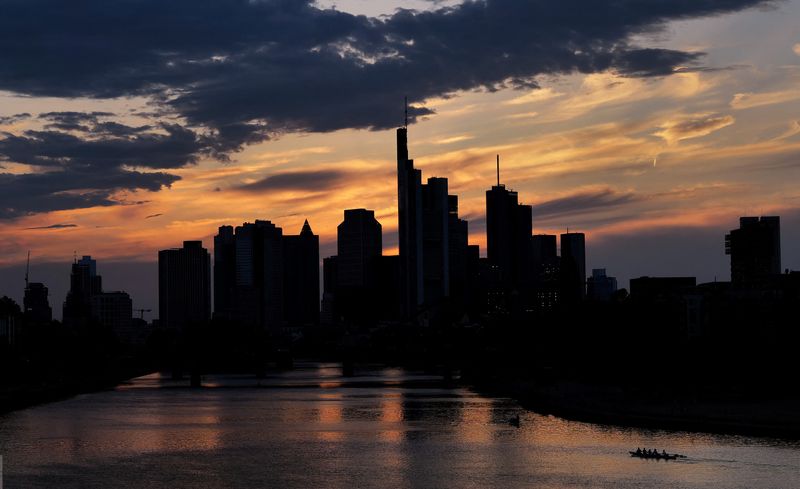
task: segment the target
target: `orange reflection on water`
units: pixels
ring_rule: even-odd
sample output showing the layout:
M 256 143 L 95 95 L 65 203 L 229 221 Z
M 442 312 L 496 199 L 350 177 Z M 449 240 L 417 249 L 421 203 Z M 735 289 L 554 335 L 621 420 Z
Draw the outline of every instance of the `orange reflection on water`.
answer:
M 378 437 L 383 441 L 394 443 L 398 443 L 402 441 L 404 432 L 402 425 L 404 417 L 403 413 L 402 398 L 400 392 L 387 392 L 383 394 L 381 402 L 381 430 Z
M 491 405 L 481 405 L 477 404 L 467 409 L 461 409 L 461 426 L 459 432 L 464 441 L 474 443 L 487 443 L 492 441 L 492 427 L 491 429 L 492 416 Z
M 343 432 L 338 430 L 343 422 L 342 395 L 340 392 L 331 392 L 329 393 L 321 393 L 319 397 L 317 412 L 318 414 L 317 419 L 319 424 L 323 426 L 323 429 L 317 431 L 317 439 L 324 441 L 341 441 L 344 437 Z

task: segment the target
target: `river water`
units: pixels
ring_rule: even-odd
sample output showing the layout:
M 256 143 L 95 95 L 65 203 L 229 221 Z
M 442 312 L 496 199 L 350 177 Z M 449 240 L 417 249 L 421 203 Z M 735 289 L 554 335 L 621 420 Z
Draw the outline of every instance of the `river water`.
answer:
M 437 377 L 387 368 L 357 370 L 355 376 L 343 377 L 337 364 L 301 364 L 295 370 L 273 374 L 260 381 L 249 376 L 208 376 L 202 389 L 192 389 L 158 374 L 139 378 L 112 391 L 93 393 L 0 416 L 0 453 L 3 457 L 3 488 L 291 488 L 344 488 L 367 487 L 436 488 L 536 487 L 543 488 L 800 488 L 800 444 L 771 439 L 632 429 L 576 422 L 524 411 L 513 400 L 483 396 L 462 387 L 447 387 Z M 668 462 L 631 459 L 627 451 L 640 445 L 688 455 L 686 459 Z M 519 414 L 519 428 L 508 422 Z

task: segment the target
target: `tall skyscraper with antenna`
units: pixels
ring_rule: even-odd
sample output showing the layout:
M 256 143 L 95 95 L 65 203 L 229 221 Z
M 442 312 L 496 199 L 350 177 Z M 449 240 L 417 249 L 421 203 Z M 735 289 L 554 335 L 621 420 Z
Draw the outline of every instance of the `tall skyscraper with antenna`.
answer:
M 423 269 L 422 255 L 423 251 L 422 230 L 422 194 L 421 171 L 414 168 L 413 159 L 409 159 L 408 146 L 408 107 L 406 99 L 404 126 L 397 129 L 397 166 L 398 188 L 398 224 L 400 265 L 401 273 L 401 297 L 403 316 L 408 319 L 414 317 L 419 307 L 424 302 Z
M 500 269 L 502 284 L 506 290 L 522 292 L 530 288 L 532 271 L 531 243 L 532 229 L 532 206 L 519 204 L 517 192 L 508 189 L 500 180 L 500 159 L 497 155 L 497 185 L 486 191 L 487 256 L 489 262 Z

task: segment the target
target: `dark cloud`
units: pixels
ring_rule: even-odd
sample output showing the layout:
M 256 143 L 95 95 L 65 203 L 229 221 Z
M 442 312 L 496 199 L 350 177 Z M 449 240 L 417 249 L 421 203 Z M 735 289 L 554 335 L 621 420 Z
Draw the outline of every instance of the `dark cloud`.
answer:
M 318 191 L 327 190 L 335 187 L 347 177 L 347 172 L 336 170 L 323 170 L 321 171 L 287 172 L 271 175 L 255 182 L 241 185 L 237 189 L 250 192 L 259 192 L 271 190 L 297 190 Z
M 158 213 L 150 215 L 149 215 L 145 217 L 145 219 L 149 219 L 159 217 L 163 215 L 163 213 Z
M 65 170 L 23 174 L 0 173 L 0 219 L 10 219 L 33 214 L 59 210 L 142 203 L 127 201 L 117 194 L 125 190 L 138 190 L 157 191 L 174 183 L 180 177 L 161 172 L 141 172 L 116 168 L 98 171 L 69 168 Z
M 628 76 L 658 76 L 695 63 L 700 54 L 663 49 L 643 49 L 631 44 L 632 36 L 661 29 L 666 22 L 725 13 L 770 3 L 766 0 L 575 0 L 559 1 L 501 0 L 467 1 L 457 6 L 422 13 L 404 9 L 389 17 L 375 19 L 317 7 L 309 0 L 172 0 L 165 6 L 161 0 L 137 0 L 113 3 L 95 0 L 75 4 L 54 0 L 13 0 L 4 2 L 4 14 L 0 22 L 0 88 L 27 95 L 110 97 L 145 95 L 185 117 L 193 124 L 251 134 L 235 137 L 240 142 L 265 136 L 263 123 L 273 131 L 329 131 L 344 128 L 387 128 L 398 124 L 403 114 L 399 102 L 406 93 L 413 101 L 474 88 L 495 89 L 505 86 L 532 87 L 537 75 L 614 70 Z M 417 106 L 412 117 L 429 114 L 431 110 Z
M 53 224 L 51 225 L 34 227 L 24 228 L 27 230 L 46 230 L 55 229 L 74 228 L 79 227 L 75 224 Z
M 20 113 L 9 116 L 0 116 L 0 125 L 7 125 L 16 123 L 30 118 L 32 114 L 26 113 Z
M 632 42 L 634 36 L 660 30 L 670 21 L 715 15 L 772 3 L 768 0 L 468 0 L 457 6 L 422 12 L 399 10 L 393 15 L 375 19 L 318 7 L 310 0 L 150 0 L 65 2 L 60 0 L 5 0 L 0 25 L 0 90 L 31 96 L 108 98 L 142 96 L 149 100 L 148 115 L 158 123 L 136 127 L 122 124 L 109 113 L 53 112 L 41 115 L 44 130 L 0 135 L 0 160 L 27 164 L 77 175 L 90 171 L 107 176 L 107 182 L 94 177 L 96 187 L 80 187 L 40 193 L 47 205 L 31 201 L 26 207 L 1 195 L 0 206 L 6 216 L 72 206 L 112 205 L 115 190 L 158 189 L 177 179 L 172 175 L 136 173 L 129 168 L 171 169 L 194 163 L 203 156 L 224 160 L 244 146 L 287 132 L 327 132 L 346 128 L 383 129 L 399 125 L 403 116 L 401 101 L 406 94 L 411 99 L 410 121 L 434 113 L 421 102 L 465 90 L 497 90 L 503 88 L 536 88 L 538 76 L 611 70 L 626 76 L 663 76 L 679 70 L 698 70 L 701 53 L 639 47 Z M 18 184 L 56 180 L 49 172 L 40 179 L 4 174 L 2 181 Z M 250 187 L 292 185 L 290 176 L 265 180 Z M 324 176 L 309 185 L 329 185 Z
M 539 219 L 548 220 L 556 217 L 583 214 L 620 206 L 641 201 L 643 198 L 631 192 L 620 192 L 610 188 L 601 188 L 581 191 L 559 198 L 537 204 L 532 206 L 533 214 Z

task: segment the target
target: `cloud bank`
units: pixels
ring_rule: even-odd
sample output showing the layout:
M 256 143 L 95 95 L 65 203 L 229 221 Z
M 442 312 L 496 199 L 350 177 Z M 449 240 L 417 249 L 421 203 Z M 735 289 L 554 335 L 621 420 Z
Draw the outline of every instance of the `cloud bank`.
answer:
M 105 112 L 41 114 L 45 127 L 40 131 L 0 134 L 0 161 L 31 165 L 29 174 L 0 173 L 0 218 L 12 218 L 32 213 L 119 203 L 114 195 L 121 190 L 157 191 L 177 181 L 177 176 L 159 170 L 180 168 L 205 157 L 224 159 L 244 146 L 290 132 L 326 132 L 349 128 L 379 130 L 397 126 L 402 120 L 401 100 L 407 95 L 412 103 L 410 121 L 434 113 L 423 101 L 463 91 L 537 87 L 537 76 L 610 71 L 629 77 L 660 76 L 702 68 L 699 63 L 703 53 L 640 47 L 631 42 L 633 36 L 659 31 L 670 21 L 722 14 L 769 3 L 765 0 L 569 0 L 561 2 L 520 0 L 469 0 L 459 5 L 422 12 L 400 10 L 388 17 L 372 18 L 316 7 L 311 0 L 147 0 L 64 2 L 60 0 L 6 0 L 0 22 L 0 90 L 27 96 L 108 99 L 138 96 L 149 100 L 156 123 L 134 128 Z

